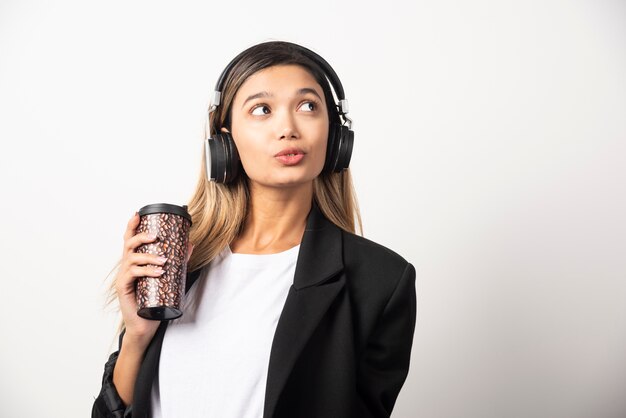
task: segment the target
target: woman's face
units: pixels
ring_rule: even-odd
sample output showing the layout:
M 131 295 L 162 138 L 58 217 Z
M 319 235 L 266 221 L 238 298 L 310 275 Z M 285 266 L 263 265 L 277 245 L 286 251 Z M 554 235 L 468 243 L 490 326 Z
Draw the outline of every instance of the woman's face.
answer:
M 242 164 L 251 181 L 269 187 L 279 187 L 294 186 L 309 182 L 319 175 L 324 165 L 329 125 L 329 118 L 322 88 L 308 71 L 297 65 L 279 65 L 266 68 L 257 72 L 248 78 L 237 91 L 232 105 L 231 122 L 232 135 L 241 159 Z

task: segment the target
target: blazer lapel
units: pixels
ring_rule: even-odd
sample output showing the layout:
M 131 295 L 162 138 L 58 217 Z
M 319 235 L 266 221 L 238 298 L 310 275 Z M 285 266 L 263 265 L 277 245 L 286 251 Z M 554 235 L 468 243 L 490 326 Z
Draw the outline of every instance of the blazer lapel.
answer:
M 335 281 L 327 281 L 343 270 L 341 230 L 324 217 L 317 206 L 313 204 L 299 251 L 293 285 L 290 289 L 276 329 L 271 349 L 265 397 L 264 418 L 271 418 L 275 411 L 277 403 L 291 371 L 300 353 L 323 316 L 345 284 L 343 274 Z
M 272 418 L 281 393 L 297 358 L 322 317 L 345 284 L 343 275 L 337 281 L 328 281 L 343 270 L 341 230 L 325 218 L 315 203 L 313 202 L 299 251 L 293 283 L 290 289 L 277 325 L 271 349 L 265 397 L 264 418 Z M 133 402 L 133 417 L 147 417 L 150 409 L 151 388 L 158 368 L 161 349 L 168 321 L 162 321 L 146 352 L 136 380 Z M 201 268 L 187 274 L 185 293 L 200 276 Z

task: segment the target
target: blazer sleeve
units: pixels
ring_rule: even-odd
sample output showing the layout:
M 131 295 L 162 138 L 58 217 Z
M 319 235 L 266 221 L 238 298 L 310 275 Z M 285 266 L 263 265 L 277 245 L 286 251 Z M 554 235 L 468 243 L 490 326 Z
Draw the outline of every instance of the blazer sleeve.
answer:
M 415 285 L 416 273 L 412 264 L 407 263 L 406 267 L 369 338 L 363 354 L 359 362 L 357 377 L 357 385 L 369 417 L 390 417 L 400 390 L 403 385 L 408 374 L 412 345 L 416 321 L 417 301 Z
M 120 333 L 118 345 L 118 350 L 111 354 L 108 360 L 105 364 L 101 390 L 98 396 L 95 400 L 92 409 L 92 418 L 132 418 L 132 405 L 126 407 L 118 393 L 113 383 L 113 372 L 120 350 L 125 329 Z

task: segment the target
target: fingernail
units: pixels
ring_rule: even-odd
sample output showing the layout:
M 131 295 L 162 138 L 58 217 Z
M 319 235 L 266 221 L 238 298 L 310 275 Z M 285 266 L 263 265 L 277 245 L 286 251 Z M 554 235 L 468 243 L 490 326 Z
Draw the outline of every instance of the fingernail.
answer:
M 156 234 L 150 233 L 148 235 L 149 240 L 150 239 L 154 239 L 156 238 Z
M 167 260 L 167 258 L 165 257 L 158 257 L 157 259 L 161 262 L 166 262 Z

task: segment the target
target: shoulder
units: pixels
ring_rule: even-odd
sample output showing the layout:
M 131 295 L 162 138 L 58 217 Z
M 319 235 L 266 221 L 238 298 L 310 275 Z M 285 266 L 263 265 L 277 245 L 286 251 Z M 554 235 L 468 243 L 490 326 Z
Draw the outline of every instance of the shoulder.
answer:
M 381 289 L 386 293 L 393 291 L 401 279 L 407 276 L 406 280 L 415 279 L 415 270 L 412 264 L 396 252 L 389 248 L 364 237 L 342 230 L 344 265 L 347 273 L 356 280 L 363 282 L 370 287 Z
M 407 260 L 396 252 L 389 248 L 371 240 L 366 238 L 346 231 L 342 231 L 344 250 L 344 255 L 354 257 L 362 262 L 374 264 L 382 265 L 386 268 L 397 269 L 404 269 L 409 264 Z

